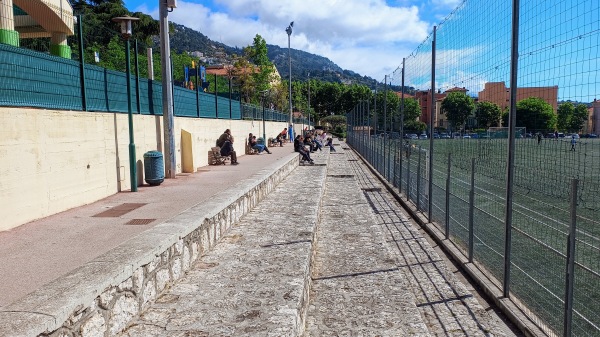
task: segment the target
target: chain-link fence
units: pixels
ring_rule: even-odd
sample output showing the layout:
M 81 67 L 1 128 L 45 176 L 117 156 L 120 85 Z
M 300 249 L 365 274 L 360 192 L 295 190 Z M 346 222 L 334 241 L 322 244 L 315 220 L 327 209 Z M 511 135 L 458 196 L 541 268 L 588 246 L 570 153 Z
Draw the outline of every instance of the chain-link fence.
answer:
M 348 142 L 443 232 L 480 268 L 496 279 L 499 287 L 551 336 L 600 336 L 600 185 L 600 102 L 595 100 L 599 92 L 600 2 L 587 0 L 523 1 L 514 9 L 509 2 L 486 2 L 465 0 L 430 35 L 386 80 L 402 89 L 399 109 L 388 110 L 374 101 L 360 102 L 348 116 Z M 420 116 L 414 121 L 405 118 L 416 105 Z M 418 130 L 416 121 L 426 124 L 426 131 Z

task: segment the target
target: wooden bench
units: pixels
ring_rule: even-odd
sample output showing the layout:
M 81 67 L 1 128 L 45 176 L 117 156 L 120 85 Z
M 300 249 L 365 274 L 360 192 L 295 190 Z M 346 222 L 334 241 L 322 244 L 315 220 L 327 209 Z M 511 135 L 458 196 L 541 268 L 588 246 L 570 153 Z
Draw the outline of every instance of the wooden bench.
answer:
M 268 138 L 268 147 L 274 147 L 278 145 L 281 146 L 283 146 L 283 139 L 281 144 L 280 145 L 276 138 Z
M 220 152 L 220 147 L 212 147 L 208 154 L 208 161 L 209 165 L 225 165 L 228 160 L 230 160 L 230 156 L 222 156 Z
M 249 155 L 253 155 L 258 154 L 258 150 L 254 149 L 255 148 L 250 147 L 248 143 L 246 143 L 245 150 L 245 154 Z

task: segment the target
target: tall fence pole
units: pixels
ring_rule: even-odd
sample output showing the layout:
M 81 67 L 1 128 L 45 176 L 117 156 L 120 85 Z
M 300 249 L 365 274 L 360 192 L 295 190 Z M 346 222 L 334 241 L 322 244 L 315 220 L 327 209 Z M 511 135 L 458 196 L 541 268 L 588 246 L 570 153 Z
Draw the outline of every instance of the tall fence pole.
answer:
M 138 45 L 138 41 L 136 38 L 134 45 L 134 61 L 136 69 L 136 105 L 138 114 L 141 114 L 141 102 L 140 95 L 141 97 L 140 88 L 140 75 L 139 64 L 139 60 L 138 53 L 139 55 Z
M 82 110 L 87 112 L 87 99 L 86 88 L 85 65 L 84 49 L 83 28 L 83 18 L 82 14 L 78 14 L 77 16 L 78 32 L 79 44 L 80 78 L 81 89 L 82 105 Z
M 518 69 L 518 48 L 519 26 L 519 12 L 520 0 L 513 0 L 512 5 L 512 32 L 511 51 L 510 90 L 510 100 L 508 152 L 507 165 L 506 193 L 505 232 L 504 259 L 503 297 L 508 298 L 510 291 L 510 272 L 511 256 L 512 224 L 512 213 L 514 173 L 515 153 L 516 108 Z
M 570 225 L 567 243 L 567 253 L 566 274 L 565 295 L 564 330 L 563 337 L 572 337 L 572 326 L 573 304 L 574 280 L 575 253 L 576 237 L 577 205 L 578 179 L 572 179 L 571 184 L 570 216 Z
M 370 100 L 367 100 L 366 105 L 367 105 L 366 109 L 367 115 L 367 123 L 369 126 L 369 132 L 367 140 L 368 141 L 367 146 L 368 151 L 367 152 L 367 160 L 371 165 L 373 164 L 372 159 L 372 147 L 371 140 L 372 142 L 371 132 L 372 128 L 371 126 L 370 105 Z
M 416 199 L 417 211 L 421 210 L 420 200 L 421 192 L 420 194 L 421 176 L 421 158 L 422 148 L 420 145 L 418 148 L 419 153 L 418 155 L 417 174 L 416 180 L 417 178 L 416 187 Z
M 215 112 L 215 118 L 218 119 L 218 92 L 217 79 L 217 75 L 215 72 L 214 77 L 214 81 L 215 85 L 214 90 L 215 90 L 214 94 Z
M 475 194 L 475 158 L 472 158 L 471 163 L 471 177 L 469 198 L 468 231 L 469 231 L 468 236 L 469 243 L 468 246 L 468 259 L 471 264 L 473 262 L 474 240 L 474 214 L 475 202 L 474 198 Z
M 196 103 L 197 115 L 198 119 L 200 116 L 200 105 L 199 90 L 200 92 L 199 84 L 200 70 L 200 66 L 196 64 Z M 241 102 L 241 97 L 240 100 Z
M 449 239 L 450 229 L 450 203 L 451 173 L 451 153 L 448 153 L 447 164 L 446 190 L 445 207 L 445 239 Z
M 407 174 L 406 187 L 406 191 L 407 201 L 411 200 L 410 199 L 410 158 L 411 146 L 408 142 L 406 145 L 407 166 Z
M 387 74 L 384 77 L 384 131 L 383 136 L 384 134 L 383 141 L 383 175 L 389 182 L 389 172 L 386 167 L 386 163 L 389 163 L 389 158 L 388 156 L 389 150 L 388 141 L 387 118 Z M 386 153 L 386 149 L 387 151 L 388 153 Z
M 405 87 L 404 89 L 405 81 L 405 58 L 403 58 L 402 63 L 401 87 L 401 99 L 400 122 L 399 138 L 400 146 L 400 159 L 399 163 L 400 167 L 399 174 L 400 178 L 399 187 L 399 193 L 402 193 L 402 187 L 403 165 L 403 157 L 402 155 L 404 147 L 403 137 L 404 129 L 404 101 Z
M 434 139 L 433 135 L 434 131 L 435 109 L 435 72 L 436 50 L 436 36 L 437 28 L 435 25 L 433 28 L 432 53 L 432 59 L 431 96 L 431 100 L 430 102 L 431 106 L 430 110 L 429 133 L 430 138 L 429 141 L 429 161 L 428 174 L 429 178 L 428 185 L 428 218 L 429 222 L 433 222 L 432 217 L 433 199 L 432 195 L 433 191 L 433 159 Z

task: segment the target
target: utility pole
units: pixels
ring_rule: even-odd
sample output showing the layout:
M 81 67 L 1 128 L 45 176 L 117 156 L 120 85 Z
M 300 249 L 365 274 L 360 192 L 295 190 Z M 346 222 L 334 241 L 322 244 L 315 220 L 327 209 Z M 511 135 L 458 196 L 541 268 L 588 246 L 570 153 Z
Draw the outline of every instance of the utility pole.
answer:
M 168 3 L 173 2 L 168 0 L 159 0 L 160 41 L 161 55 L 162 92 L 163 120 L 164 147 L 165 167 L 165 178 L 176 178 L 176 172 L 175 148 L 174 131 L 173 102 L 172 81 L 172 74 L 170 54 L 169 25 L 168 17 L 169 7 L 171 11 L 174 6 L 170 7 Z

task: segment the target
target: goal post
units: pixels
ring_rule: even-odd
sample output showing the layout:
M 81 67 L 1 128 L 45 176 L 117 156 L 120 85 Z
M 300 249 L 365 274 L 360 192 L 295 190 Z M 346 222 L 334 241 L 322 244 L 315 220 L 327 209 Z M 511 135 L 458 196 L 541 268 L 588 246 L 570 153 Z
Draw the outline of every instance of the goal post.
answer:
M 492 127 L 488 128 L 487 133 L 488 138 L 493 139 L 507 139 L 509 134 L 509 128 L 507 127 Z M 515 138 L 524 138 L 526 134 L 526 128 L 524 127 L 516 127 L 515 130 Z

